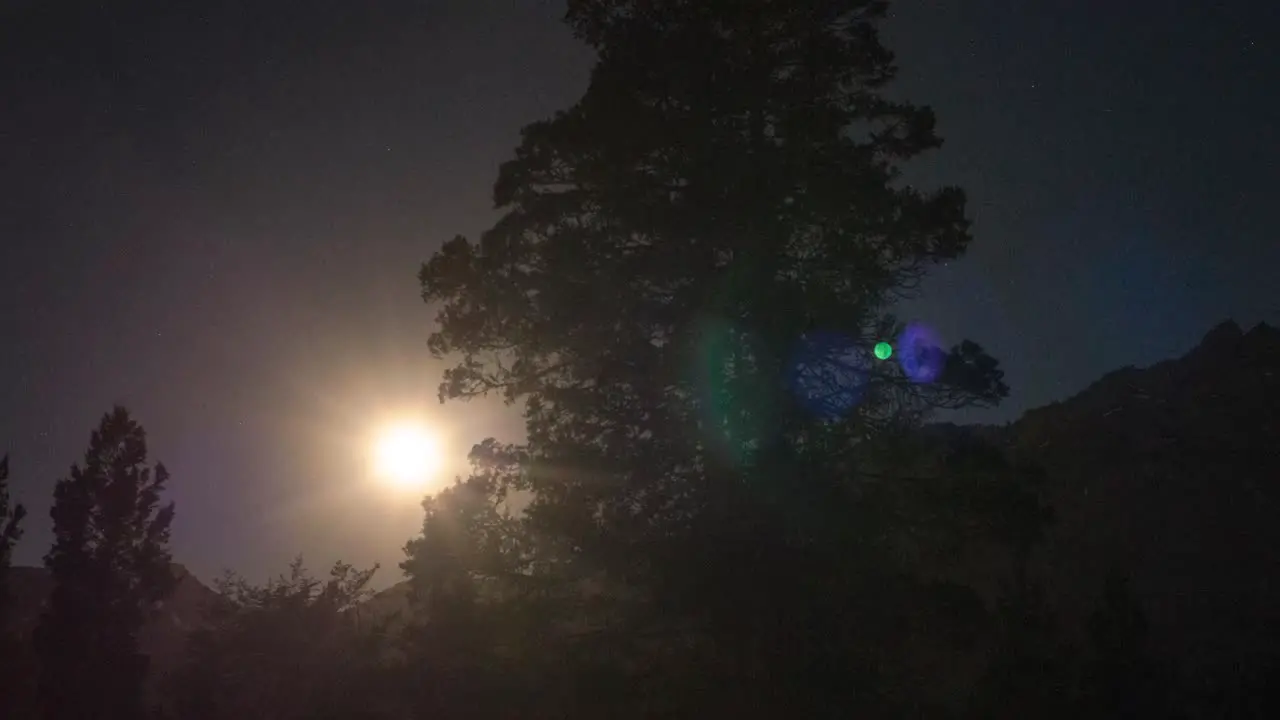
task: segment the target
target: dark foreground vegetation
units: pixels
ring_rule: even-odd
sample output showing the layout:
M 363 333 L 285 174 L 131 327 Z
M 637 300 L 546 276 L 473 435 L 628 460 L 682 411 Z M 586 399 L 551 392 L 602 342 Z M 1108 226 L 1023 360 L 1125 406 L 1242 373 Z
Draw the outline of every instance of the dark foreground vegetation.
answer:
M 936 410 L 996 404 L 1008 393 L 995 360 L 969 340 L 947 350 L 925 343 L 889 313 L 935 263 L 961 257 L 971 240 L 962 190 L 911 188 L 897 178 L 902 163 L 939 145 L 931 111 L 886 94 L 895 67 L 875 31 L 886 4 L 858 0 L 570 2 L 566 21 L 600 54 L 586 94 L 574 107 L 528 127 L 492 190 L 502 218 L 478 239 L 451 240 L 420 269 L 423 298 L 439 312 L 430 348 L 455 363 L 439 388 L 442 401 L 499 393 L 523 410 L 528 438 L 520 445 L 489 439 L 474 446 L 471 474 L 424 503 L 423 531 L 405 546 L 405 585 L 369 599 L 370 572 L 340 564 L 317 580 L 300 564 L 261 588 L 229 576 L 211 593 L 170 561 L 168 540 L 175 509 L 162 500 L 169 473 L 149 459 L 144 430 L 120 407 L 103 417 L 81 462 L 57 483 L 45 573 L 7 567 L 23 513 L 0 491 L 2 626 L 0 717 L 57 720 L 162 718 L 1065 718 L 1276 717 L 1278 675 L 1273 553 L 1280 342 L 1272 329 L 1218 328 L 1189 356 L 1144 371 L 1122 370 L 1067 403 L 1033 412 L 1005 429 L 930 425 Z M 45 585 L 35 602 L 20 602 L 18 581 Z M 893 360 L 873 360 L 872 346 L 893 341 Z

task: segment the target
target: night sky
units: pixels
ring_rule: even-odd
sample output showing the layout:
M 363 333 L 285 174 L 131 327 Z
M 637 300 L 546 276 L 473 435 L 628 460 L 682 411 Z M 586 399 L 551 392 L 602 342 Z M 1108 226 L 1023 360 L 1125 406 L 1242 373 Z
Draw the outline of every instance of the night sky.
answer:
M 316 568 L 338 559 L 386 566 L 382 585 L 396 578 L 401 546 L 421 525 L 418 497 L 379 490 L 363 474 L 362 457 L 370 424 L 388 413 L 425 409 L 447 436 L 452 472 L 460 472 L 469 445 L 489 435 L 518 440 L 520 425 L 498 402 L 436 405 L 440 367 L 424 350 L 431 315 L 418 298 L 417 268 L 441 242 L 458 233 L 476 235 L 494 219 L 488 190 L 524 126 L 574 102 L 584 88 L 592 56 L 560 25 L 561 4 L 551 1 L 100 3 L 110 10 L 67 11 L 94 3 L 0 2 L 0 447 L 11 452 L 14 492 L 33 511 L 17 562 L 36 564 L 50 543 L 47 514 L 53 484 L 82 453 L 91 429 L 113 402 L 129 406 L 150 433 L 152 454 L 172 470 L 175 557 L 206 579 L 228 566 L 257 579 L 302 551 Z M 1280 8 L 1271 0 L 1249 2 L 902 0 L 885 32 L 903 70 L 894 93 L 935 106 L 947 145 L 908 173 L 917 184 L 957 183 L 968 188 L 976 240 L 968 256 L 934 274 L 922 299 L 901 311 L 933 325 L 947 341 L 974 338 L 1001 360 L 1014 393 L 1004 407 L 961 418 L 997 422 L 1074 393 L 1107 370 L 1179 355 L 1219 320 L 1280 322 L 1280 242 L 1271 219 L 1280 180 Z

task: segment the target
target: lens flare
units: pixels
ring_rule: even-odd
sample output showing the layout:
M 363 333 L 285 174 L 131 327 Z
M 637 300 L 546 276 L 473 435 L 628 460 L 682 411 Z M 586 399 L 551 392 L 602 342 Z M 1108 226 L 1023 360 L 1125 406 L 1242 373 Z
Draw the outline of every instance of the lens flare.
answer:
M 866 390 L 870 361 L 865 349 L 848 338 L 835 333 L 816 333 L 801 338 L 793 352 L 790 364 L 790 383 L 792 391 L 801 404 L 810 412 L 825 419 L 835 419 L 847 415 L 861 400 Z
M 930 383 L 936 380 L 942 372 L 946 359 L 946 354 L 942 349 L 942 342 L 934 331 L 922 324 L 912 323 L 905 328 L 898 342 L 899 362 L 906 376 L 914 382 L 924 384 Z

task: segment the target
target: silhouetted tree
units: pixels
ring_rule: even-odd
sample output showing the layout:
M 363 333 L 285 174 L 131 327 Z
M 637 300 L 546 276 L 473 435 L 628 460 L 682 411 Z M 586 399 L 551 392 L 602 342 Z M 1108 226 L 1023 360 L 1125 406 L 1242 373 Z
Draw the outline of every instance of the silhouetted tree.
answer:
M 9 610 L 10 596 L 9 573 L 12 549 L 22 535 L 21 524 L 26 512 L 22 504 L 11 504 L 8 485 L 9 471 L 9 459 L 7 455 L 0 457 L 0 716 L 15 717 L 20 681 L 18 674 L 22 668 L 17 667 L 15 660 L 22 650 L 13 631 Z
M 993 647 L 983 675 L 979 679 L 970 709 L 970 717 L 992 719 L 1035 717 L 1068 719 L 1082 717 L 1076 677 L 1079 662 L 1078 653 L 1061 635 L 1057 620 L 1048 604 L 1043 587 L 1036 581 L 1024 578 L 1020 583 L 1010 585 L 998 601 L 991 635 Z
M 467 632 L 486 629 L 477 622 L 477 605 L 480 601 L 472 572 L 477 564 L 468 562 L 466 555 L 474 553 L 466 515 L 458 511 L 446 519 L 445 513 L 459 508 L 448 503 L 459 490 L 454 488 L 424 501 L 424 537 L 411 541 L 406 547 L 407 560 L 401 565 L 411 580 L 409 601 L 412 612 L 404 637 L 408 660 L 405 666 L 405 680 L 412 706 L 420 717 L 445 716 L 461 712 L 464 707 L 479 711 L 476 705 L 492 698 L 492 693 L 483 693 L 482 665 L 476 662 L 489 648 L 485 637 Z M 475 712 L 475 717 L 489 717 L 485 712 Z
M 18 502 L 11 505 L 8 485 L 9 471 L 9 458 L 7 454 L 0 458 L 0 637 L 7 630 L 9 619 L 7 613 L 10 598 L 8 581 L 13 547 L 22 536 L 21 524 L 26 514 L 24 506 Z
M 216 584 L 223 601 L 210 606 L 206 625 L 190 635 L 184 663 L 166 680 L 166 691 L 177 717 L 208 720 L 227 718 L 376 718 L 392 696 L 380 663 L 386 650 L 379 622 L 361 616 L 359 605 L 370 596 L 367 586 L 377 568 L 358 570 L 345 563 L 334 564 L 326 581 L 312 577 L 299 558 L 290 565 L 289 572 L 259 587 L 230 572 Z
M 974 540 L 985 538 L 989 549 L 997 550 L 1004 556 L 1001 564 L 984 559 L 982 564 L 1003 566 L 1005 571 L 997 577 L 993 611 L 982 638 L 990 649 L 966 705 L 970 717 L 991 718 L 1075 718 L 1074 658 L 1065 646 L 1042 584 L 1032 573 L 1032 557 L 1053 521 L 1053 513 L 1040 493 L 1045 474 L 1040 467 L 1012 461 L 1006 453 L 969 433 L 956 430 L 942 453 L 943 470 L 937 483 L 945 491 L 942 502 L 952 507 L 959 522 L 983 521 L 985 528 Z
M 570 1 L 567 21 L 600 55 L 585 96 L 569 110 L 525 128 L 515 158 L 502 166 L 493 194 L 503 217 L 476 242 L 456 237 L 420 270 L 423 297 L 440 310 L 430 346 L 435 355 L 460 357 L 440 387 L 442 401 L 496 392 L 525 405 L 527 445 L 481 444 L 472 455 L 478 469 L 461 487 L 496 502 L 515 490 L 532 496 L 504 553 L 519 559 L 519 580 L 496 576 L 475 554 L 449 551 L 450 544 L 493 541 L 495 532 L 429 514 L 421 543 L 409 546 L 411 575 L 421 556 L 447 557 L 456 574 L 528 586 L 595 589 L 606 601 L 572 632 L 572 656 L 586 668 L 630 664 L 609 712 L 636 716 L 703 711 L 742 716 L 836 716 L 917 709 L 929 693 L 902 663 L 914 621 L 940 593 L 914 562 L 931 514 L 916 500 L 931 492 L 929 483 L 897 483 L 916 466 L 884 446 L 935 408 L 994 403 L 1007 392 L 995 363 L 970 341 L 946 353 L 930 345 L 899 347 L 904 364 L 871 361 L 870 345 L 902 329 L 885 309 L 913 289 L 930 264 L 960 256 L 970 241 L 961 190 L 922 191 L 899 182 L 899 163 L 939 145 L 929 109 L 889 99 L 882 92 L 895 73 L 892 54 L 877 39 L 886 4 L 867 0 L 576 2 Z
M 1086 713 L 1093 718 L 1170 718 L 1182 717 L 1173 668 L 1154 655 L 1148 643 L 1148 625 L 1146 614 L 1132 591 L 1128 576 L 1113 570 L 1106 577 L 1102 598 L 1089 620 L 1089 653 L 1084 669 L 1083 687 Z
M 139 651 L 137 632 L 155 605 L 170 593 L 174 584 L 168 547 L 173 504 L 159 505 L 169 474 L 162 465 L 148 466 L 146 433 L 124 408 L 118 406 L 105 415 L 91 437 L 82 465 L 73 465 L 69 476 L 57 481 L 51 514 L 55 542 L 44 560 L 55 584 L 34 638 L 41 665 L 39 693 L 47 720 L 134 720 L 144 716 L 148 658 Z

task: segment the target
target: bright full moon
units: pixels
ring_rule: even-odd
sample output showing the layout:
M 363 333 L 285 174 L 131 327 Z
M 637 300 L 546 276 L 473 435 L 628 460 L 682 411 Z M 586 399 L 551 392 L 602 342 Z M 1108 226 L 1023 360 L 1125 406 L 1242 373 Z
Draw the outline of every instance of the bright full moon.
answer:
M 376 440 L 373 455 L 374 472 L 378 477 L 405 488 L 420 488 L 428 482 L 439 467 L 441 460 L 439 443 L 436 437 L 425 428 L 413 425 L 401 425 L 386 429 Z

